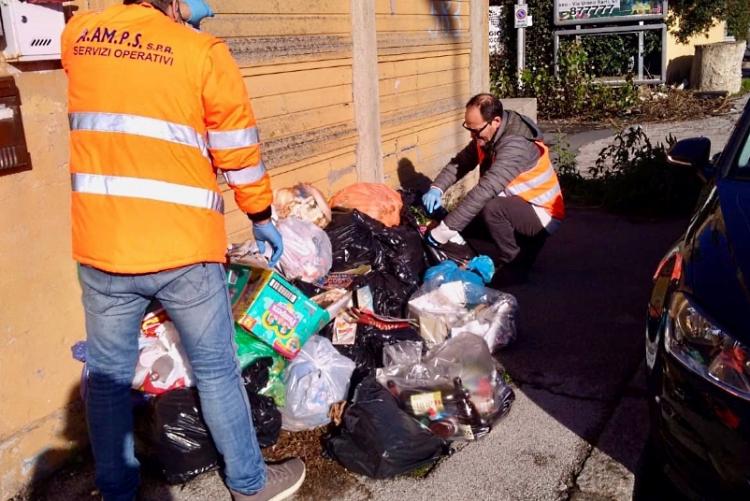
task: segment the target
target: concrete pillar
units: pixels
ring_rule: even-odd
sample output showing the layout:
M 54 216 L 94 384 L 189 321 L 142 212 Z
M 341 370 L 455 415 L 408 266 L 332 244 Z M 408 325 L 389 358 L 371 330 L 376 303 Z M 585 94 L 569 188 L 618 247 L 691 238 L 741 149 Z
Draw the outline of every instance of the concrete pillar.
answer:
M 489 92 L 489 85 L 489 0 L 471 0 L 470 7 L 471 56 L 470 59 L 470 87 L 472 95 L 482 92 Z
M 742 73 L 742 64 L 747 42 L 740 41 L 738 42 L 721 42 L 696 46 L 690 78 L 691 88 L 699 91 L 737 93 L 741 89 Z
M 380 123 L 379 91 L 377 43 L 374 1 L 351 0 L 352 35 L 353 41 L 352 53 L 353 89 L 353 99 L 356 125 L 358 133 L 357 160 L 358 181 L 369 182 L 383 182 L 384 178 Z

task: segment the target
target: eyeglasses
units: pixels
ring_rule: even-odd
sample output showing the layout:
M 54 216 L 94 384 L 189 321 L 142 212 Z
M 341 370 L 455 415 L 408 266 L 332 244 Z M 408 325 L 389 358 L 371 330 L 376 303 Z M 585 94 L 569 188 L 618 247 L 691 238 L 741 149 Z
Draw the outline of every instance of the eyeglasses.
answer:
M 462 125 L 463 128 L 470 132 L 471 135 L 475 137 L 479 136 L 488 125 L 489 127 L 490 123 L 491 122 L 486 122 L 484 126 L 479 129 L 473 129 L 467 126 L 466 122 L 463 122 Z

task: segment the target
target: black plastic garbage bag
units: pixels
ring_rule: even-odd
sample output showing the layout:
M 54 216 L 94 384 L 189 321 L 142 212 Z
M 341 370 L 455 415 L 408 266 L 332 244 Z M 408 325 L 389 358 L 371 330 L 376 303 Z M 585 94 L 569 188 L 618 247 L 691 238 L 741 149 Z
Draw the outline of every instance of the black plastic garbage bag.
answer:
M 218 468 L 220 464 L 220 457 L 201 412 L 198 393 L 195 388 L 183 388 L 166 392 L 151 399 L 147 405 L 137 410 L 135 420 L 136 437 L 140 454 L 144 456 L 145 462 L 161 471 L 169 484 L 183 483 L 201 473 Z M 277 442 L 281 428 L 281 415 L 272 398 L 259 395 L 255 392 L 268 383 L 268 371 L 272 360 L 265 356 L 247 367 L 242 374 L 252 411 L 252 416 L 259 445 L 264 448 Z
M 422 238 L 418 231 L 406 224 L 395 228 L 385 228 L 381 242 L 387 242 L 386 250 L 388 263 L 391 271 L 399 280 L 410 285 L 419 285 L 421 277 L 427 267 L 427 263 Z
M 426 261 L 420 235 L 416 228 L 407 224 L 390 228 L 361 212 L 354 210 L 349 212 L 333 211 L 332 221 L 326 229 L 333 246 L 333 262 L 332 271 L 346 271 L 366 263 L 376 270 L 390 273 L 407 284 L 418 284 L 421 275 L 426 267 Z
M 426 245 L 428 258 L 432 264 L 438 264 L 444 261 L 449 260 L 454 261 L 460 265 L 464 265 L 478 255 L 468 243 L 461 244 L 450 242 L 446 242 L 448 243 L 436 246 Z
M 267 385 L 269 378 L 269 371 L 274 362 L 271 357 L 263 357 L 256 360 L 242 371 L 242 377 L 251 407 L 253 422 L 260 447 L 267 447 L 276 443 L 278 439 L 282 423 L 282 417 L 272 398 L 258 393 Z
M 367 378 L 356 389 L 354 401 L 344 413 L 342 426 L 337 435 L 328 438 L 326 445 L 326 452 L 350 471 L 376 478 L 389 478 L 433 463 L 449 450 L 445 442 L 424 428 L 413 418 L 400 409 L 396 401 L 389 391 L 371 378 Z
M 371 325 L 359 324 L 357 328 L 357 336 L 352 355 L 356 365 L 359 367 L 365 367 L 373 369 L 383 367 L 383 350 L 385 346 L 403 341 L 421 341 L 421 338 L 416 328 L 412 327 L 408 327 L 392 329 L 380 329 Z
M 258 442 L 260 447 L 264 448 L 275 444 L 278 440 L 282 424 L 282 418 L 279 410 L 275 404 L 273 398 L 248 391 L 248 396 L 251 407 L 253 421 Z
M 241 375 L 243 383 L 248 394 L 253 393 L 258 393 L 267 385 L 269 378 L 269 371 L 274 362 L 271 357 L 260 357 L 254 361 L 243 370 Z
M 219 468 L 220 457 L 205 423 L 200 410 L 197 391 L 193 388 L 181 388 L 164 393 L 153 398 L 148 407 L 137 418 L 136 429 L 146 436 L 141 435 L 139 440 L 146 449 L 147 463 L 154 463 L 170 484 L 184 483 L 198 474 Z
M 365 221 L 369 217 L 356 210 L 349 211 L 333 210 L 332 215 L 332 220 L 325 229 L 331 241 L 333 252 L 332 272 L 340 272 L 349 270 L 365 264 L 378 268 L 382 266 L 384 257 L 382 247 L 374 238 Z
M 373 308 L 377 314 L 400 317 L 404 315 L 409 298 L 420 284 L 421 276 L 426 268 L 427 262 L 421 237 L 413 226 L 407 225 L 390 228 L 362 213 L 355 210 L 350 212 L 332 211 L 332 221 L 326 229 L 333 246 L 333 262 L 332 271 L 337 272 L 347 271 L 364 264 L 372 267 L 371 273 L 355 278 L 352 288 L 358 288 L 369 284 L 374 300 Z
M 401 280 L 393 274 L 383 271 L 373 271 L 355 280 L 357 287 L 369 286 L 372 296 L 374 313 L 399 318 L 403 318 L 407 312 L 408 302 L 411 296 L 415 293 L 418 288 L 418 283 L 409 284 Z

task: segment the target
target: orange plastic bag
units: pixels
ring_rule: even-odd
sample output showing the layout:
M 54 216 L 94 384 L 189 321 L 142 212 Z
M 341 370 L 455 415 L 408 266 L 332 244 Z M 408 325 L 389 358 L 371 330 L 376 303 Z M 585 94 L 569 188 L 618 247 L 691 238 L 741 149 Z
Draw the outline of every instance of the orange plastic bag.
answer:
M 401 197 L 397 191 L 384 184 L 372 183 L 356 183 L 341 190 L 331 197 L 329 205 L 334 208 L 356 209 L 360 211 L 390 227 L 400 225 L 400 213 L 403 205 Z

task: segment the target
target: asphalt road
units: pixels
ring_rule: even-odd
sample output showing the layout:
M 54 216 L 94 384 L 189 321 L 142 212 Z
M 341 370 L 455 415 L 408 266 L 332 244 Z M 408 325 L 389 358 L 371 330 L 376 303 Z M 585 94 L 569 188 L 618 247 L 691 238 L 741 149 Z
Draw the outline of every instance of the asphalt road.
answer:
M 373 480 L 362 477 L 316 479 L 316 499 L 432 500 L 436 499 L 483 500 L 631 499 L 638 459 L 644 444 L 648 426 L 642 377 L 644 317 L 652 273 L 663 253 L 680 233 L 686 221 L 635 221 L 593 210 L 571 210 L 560 232 L 546 242 L 528 282 L 503 289 L 516 295 L 521 308 L 519 339 L 498 356 L 515 382 L 517 399 L 509 414 L 487 437 L 463 447 L 441 463 L 424 478 L 403 477 L 391 480 Z M 204 474 L 183 486 L 168 487 L 152 477 L 145 477 L 141 500 L 221 500 L 230 498 L 217 473 Z M 31 496 L 35 499 L 71 500 L 96 498 L 90 462 L 58 475 Z

